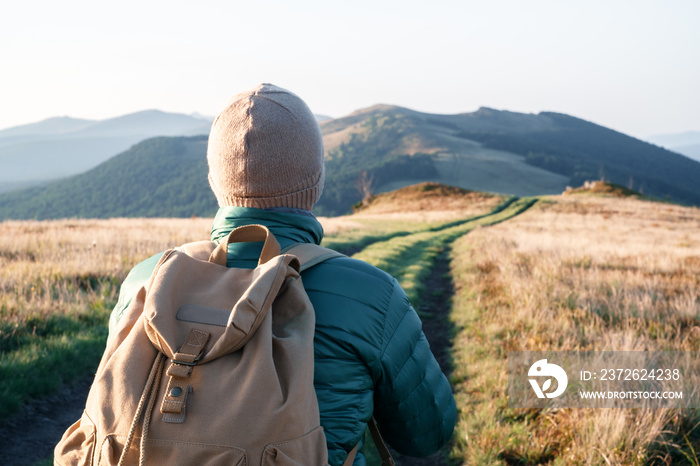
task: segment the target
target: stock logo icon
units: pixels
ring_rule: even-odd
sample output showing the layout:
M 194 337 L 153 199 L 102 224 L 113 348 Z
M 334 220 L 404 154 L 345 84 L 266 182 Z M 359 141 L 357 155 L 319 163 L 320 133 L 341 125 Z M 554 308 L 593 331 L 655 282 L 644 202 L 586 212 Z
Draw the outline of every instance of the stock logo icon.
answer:
M 566 373 L 560 366 L 551 363 L 547 363 L 547 359 L 542 359 L 535 362 L 530 368 L 528 372 L 528 377 L 542 378 L 547 377 L 543 381 L 542 386 L 538 383 L 537 379 L 529 378 L 529 381 L 538 398 L 555 398 L 563 394 L 568 384 L 568 378 Z M 552 392 L 548 392 L 552 387 L 552 381 L 554 378 L 557 382 L 556 390 Z

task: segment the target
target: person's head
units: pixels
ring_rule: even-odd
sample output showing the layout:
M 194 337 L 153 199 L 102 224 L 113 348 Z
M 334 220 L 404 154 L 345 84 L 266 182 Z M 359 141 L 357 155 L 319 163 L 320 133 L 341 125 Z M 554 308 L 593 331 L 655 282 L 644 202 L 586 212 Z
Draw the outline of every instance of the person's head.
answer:
M 297 95 L 266 82 L 233 97 L 213 123 L 208 142 L 207 156 L 209 167 L 209 182 L 220 206 L 254 207 L 263 209 L 281 207 L 311 210 L 321 194 L 324 182 L 324 151 L 320 129 L 314 116 L 306 104 Z

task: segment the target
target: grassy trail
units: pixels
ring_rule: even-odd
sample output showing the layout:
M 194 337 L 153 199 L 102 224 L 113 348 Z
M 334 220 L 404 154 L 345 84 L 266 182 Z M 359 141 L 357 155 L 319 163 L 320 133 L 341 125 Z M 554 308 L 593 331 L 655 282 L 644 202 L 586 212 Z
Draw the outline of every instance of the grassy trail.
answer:
M 322 245 L 350 256 L 355 254 L 374 244 L 378 244 L 401 237 L 410 236 L 419 233 L 437 232 L 492 216 L 506 209 L 519 199 L 516 196 L 503 197 L 503 201 L 492 210 L 488 212 L 455 220 L 435 223 L 410 221 L 386 221 L 380 220 L 378 226 L 376 221 L 367 223 L 362 230 L 353 230 L 342 233 L 329 235 L 325 237 Z
M 525 211 L 537 202 L 537 198 L 510 198 L 490 213 L 457 222 L 453 222 L 441 228 L 436 228 L 405 235 L 395 235 L 390 239 L 373 243 L 351 257 L 366 261 L 380 268 L 396 278 L 405 290 L 409 298 L 414 305 L 421 305 L 422 281 L 429 274 L 436 257 L 453 242 L 476 228 L 492 225 L 505 221 Z
M 526 211 L 538 201 L 534 198 L 510 198 L 490 213 L 451 223 L 442 227 L 403 235 L 395 235 L 387 240 L 374 242 L 358 253 L 354 254 L 353 258 L 364 260 L 384 270 L 395 277 L 406 291 L 411 301 L 424 321 L 424 331 L 434 353 L 444 372 L 449 376 L 451 372 L 451 327 L 449 323 L 452 296 L 454 289 L 450 273 L 449 256 L 454 242 L 474 229 L 492 225 L 508 220 Z M 408 466 L 436 466 L 446 464 L 446 457 L 450 455 L 450 446 L 448 445 L 435 455 L 425 459 L 397 457 L 397 464 Z M 379 465 L 380 461 L 376 454 L 369 435 L 367 435 L 365 451 L 369 465 Z

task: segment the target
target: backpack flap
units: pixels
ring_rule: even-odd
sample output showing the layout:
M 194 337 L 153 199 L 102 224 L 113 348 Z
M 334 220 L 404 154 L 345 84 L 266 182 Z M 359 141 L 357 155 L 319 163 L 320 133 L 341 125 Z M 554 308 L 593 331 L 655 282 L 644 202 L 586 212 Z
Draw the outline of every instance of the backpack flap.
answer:
M 211 255 L 210 260 L 218 260 L 217 251 L 225 251 L 230 240 L 243 237 L 247 241 L 266 240 L 266 246 L 272 239 L 271 253 L 263 251 L 260 265 L 255 269 L 228 268 L 217 263 L 195 259 L 180 251 L 172 251 L 160 265 L 144 304 L 144 322 L 148 336 L 154 346 L 171 360 L 185 342 L 192 329 L 199 329 L 211 335 L 198 361 L 203 363 L 238 350 L 249 340 L 265 317 L 273 302 L 288 278 L 297 279 L 299 267 L 297 258 L 290 255 L 279 256 L 279 245 L 275 248 L 276 241 L 265 227 L 252 225 L 235 229 Z

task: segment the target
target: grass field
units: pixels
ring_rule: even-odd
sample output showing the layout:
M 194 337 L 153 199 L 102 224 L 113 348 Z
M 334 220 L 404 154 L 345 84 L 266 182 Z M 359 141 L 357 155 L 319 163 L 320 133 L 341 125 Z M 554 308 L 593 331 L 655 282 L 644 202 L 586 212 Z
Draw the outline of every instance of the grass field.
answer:
M 475 231 L 454 243 L 452 250 L 452 270 L 457 290 L 451 315 L 455 330 L 452 381 L 461 412 L 452 457 L 467 464 L 579 464 L 590 465 L 698 464 L 700 449 L 700 411 L 613 409 L 512 410 L 507 408 L 507 370 L 506 351 L 543 350 L 620 350 L 633 351 L 656 350 L 698 351 L 700 347 L 700 213 L 698 209 L 623 199 L 569 196 L 542 200 L 528 212 L 508 222 Z
M 424 205 L 389 197 L 357 215 L 322 220 L 326 234 L 325 244 L 382 267 L 397 277 L 418 310 L 430 291 L 424 288 L 438 257 L 449 257 L 454 296 L 448 297 L 452 365 L 450 377 L 458 404 L 459 420 L 453 441 L 444 450 L 446 464 L 550 464 L 613 465 L 678 464 L 700 465 L 700 411 L 616 409 L 511 410 L 507 406 L 507 350 L 700 350 L 700 210 L 693 208 L 622 198 L 574 195 L 520 199 L 491 196 L 464 197 L 458 205 L 436 198 Z M 119 285 L 134 264 L 168 247 L 208 237 L 211 219 L 147 220 L 112 220 L 98 221 L 0 222 L 0 373 L 0 420 L 18 411 L 27 400 L 42 397 L 87 374 L 97 365 L 106 337 L 106 320 L 118 296 Z M 436 319 L 429 312 L 420 312 L 424 319 Z

